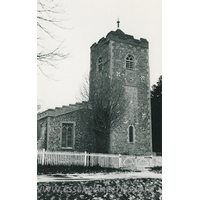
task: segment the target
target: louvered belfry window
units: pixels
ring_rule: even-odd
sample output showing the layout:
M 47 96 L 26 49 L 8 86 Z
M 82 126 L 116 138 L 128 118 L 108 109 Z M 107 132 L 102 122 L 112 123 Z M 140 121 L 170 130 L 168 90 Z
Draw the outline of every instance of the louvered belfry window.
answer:
M 128 55 L 126 58 L 126 69 L 133 69 L 134 65 L 134 59 L 132 55 Z
M 73 134 L 72 129 L 73 131 L 73 125 L 71 124 L 62 124 L 62 147 L 68 148 L 72 148 L 73 146 Z

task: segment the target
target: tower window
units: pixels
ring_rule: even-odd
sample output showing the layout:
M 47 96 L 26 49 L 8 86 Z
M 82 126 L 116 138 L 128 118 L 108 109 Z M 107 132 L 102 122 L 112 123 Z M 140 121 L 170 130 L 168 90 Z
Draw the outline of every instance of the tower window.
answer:
M 99 72 L 101 72 L 103 68 L 102 59 L 102 57 L 99 57 L 98 62 L 98 68 Z
M 133 143 L 134 141 L 134 130 L 133 126 L 130 126 L 129 129 L 129 142 Z
M 134 59 L 132 55 L 128 55 L 126 58 L 126 69 L 133 69 Z
M 68 148 L 72 148 L 73 146 L 73 134 L 72 130 L 73 128 L 73 124 L 62 124 L 62 138 L 61 147 Z

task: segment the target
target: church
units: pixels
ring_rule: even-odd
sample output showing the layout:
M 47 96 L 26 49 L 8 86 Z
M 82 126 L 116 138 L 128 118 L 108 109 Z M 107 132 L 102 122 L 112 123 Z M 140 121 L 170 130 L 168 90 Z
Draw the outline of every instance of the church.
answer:
M 49 109 L 41 113 L 37 113 L 37 148 L 49 151 L 59 151 L 90 152 L 116 154 L 133 155 L 152 155 L 151 111 L 150 100 L 149 46 L 148 40 L 142 38 L 136 39 L 132 36 L 124 33 L 123 31 L 119 29 L 119 20 L 118 22 L 118 29 L 115 31 L 111 31 L 104 37 L 90 47 L 90 88 L 93 88 L 94 84 L 101 86 L 97 81 L 97 76 L 106 81 L 109 78 L 117 77 L 117 80 L 122 82 L 125 89 L 126 98 L 129 102 L 122 118 L 114 127 L 110 128 L 109 134 L 105 135 L 102 134 L 102 137 L 97 140 L 96 135 L 91 128 L 89 118 L 83 117 L 85 112 L 90 115 L 91 109 L 85 106 L 88 102 L 77 103 L 69 106 L 56 107 L 55 109 Z M 107 140 L 107 148 L 105 148 L 104 144 Z

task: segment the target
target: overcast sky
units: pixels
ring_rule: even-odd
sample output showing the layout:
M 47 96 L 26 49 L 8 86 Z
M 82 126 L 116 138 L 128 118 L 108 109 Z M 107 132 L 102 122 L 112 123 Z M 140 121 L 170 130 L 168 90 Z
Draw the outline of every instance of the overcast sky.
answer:
M 55 34 L 59 37 L 65 40 L 66 47 L 64 51 L 71 54 L 67 59 L 59 63 L 58 69 L 48 67 L 44 70 L 52 77 L 58 81 L 55 81 L 48 78 L 38 71 L 37 80 L 37 96 L 38 102 L 42 104 L 43 109 L 59 107 L 63 105 L 69 105 L 77 102 L 76 97 L 78 94 L 80 86 L 83 80 L 83 76 L 89 72 L 90 66 L 90 46 L 101 38 L 106 36 L 111 30 L 115 31 L 117 28 L 117 23 L 118 16 L 120 21 L 120 28 L 125 34 L 133 35 L 135 39 L 146 38 L 149 42 L 149 52 L 150 74 L 150 85 L 155 84 L 162 73 L 162 38 L 161 0 L 104 0 L 100 0 L 96 1 L 92 0 L 74 0 L 72 1 L 67 0 L 63 1 L 66 6 L 67 16 L 66 26 L 70 30 L 54 30 Z

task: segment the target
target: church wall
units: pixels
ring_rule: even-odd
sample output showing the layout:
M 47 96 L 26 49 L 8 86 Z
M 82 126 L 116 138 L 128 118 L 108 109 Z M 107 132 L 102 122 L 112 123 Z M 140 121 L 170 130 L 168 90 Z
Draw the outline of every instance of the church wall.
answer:
M 42 119 L 38 121 L 37 122 L 37 149 L 39 150 L 43 149 L 47 149 L 47 119 L 46 117 Z
M 148 49 L 137 46 L 134 46 L 134 44 L 130 44 L 117 41 L 118 42 L 112 41 L 111 50 L 112 54 L 111 55 L 112 76 L 118 75 L 118 78 L 125 79 L 127 97 L 131 100 L 125 116 L 117 127 L 114 127 L 111 133 L 110 153 L 133 154 L 141 154 L 148 153 L 152 151 L 151 133 L 151 124 L 150 101 L 149 73 L 148 56 Z M 125 65 L 127 64 L 125 59 L 128 54 L 134 55 L 135 66 L 134 70 L 127 70 Z M 133 125 L 135 130 L 135 140 L 133 143 L 129 143 L 129 137 L 128 130 L 130 125 Z
M 93 89 L 92 87 L 93 85 L 97 85 L 97 87 L 102 80 L 107 81 L 109 81 L 110 69 L 110 51 L 109 44 L 106 39 L 102 39 L 98 44 L 91 47 L 90 66 L 90 85 L 91 89 Z M 101 73 L 98 69 L 98 58 L 101 57 L 102 57 L 102 70 Z M 96 90 L 96 87 L 95 88 Z
M 83 151 L 91 152 L 95 152 L 95 145 L 94 136 L 92 130 L 88 127 L 89 125 L 89 121 L 87 117 L 84 119 L 80 117 L 84 115 L 82 112 L 88 112 L 89 111 L 80 110 L 76 111 L 61 115 L 54 117 L 49 117 L 48 122 L 48 133 L 47 146 L 47 150 L 52 151 L 72 151 L 85 152 Z M 62 123 L 60 122 L 68 122 L 72 123 L 73 122 L 75 124 L 74 129 L 74 148 L 72 149 L 65 149 L 61 148 L 61 135 Z
M 90 80 L 90 94 L 93 94 L 98 92 L 99 91 L 103 96 L 104 92 L 103 94 L 102 88 L 104 88 L 108 85 L 108 83 L 110 80 L 110 54 L 109 41 L 104 38 L 103 38 L 97 43 L 99 44 L 95 44 L 91 47 L 91 51 Z M 109 141 L 109 137 L 108 133 L 98 132 L 96 129 L 96 136 L 95 134 L 96 140 L 96 152 L 107 153 L 108 153 Z M 98 66 L 98 58 L 102 56 L 102 71 L 99 71 Z M 106 96 L 102 97 L 106 99 Z M 101 88 L 101 89 L 98 87 L 103 87 Z
M 144 39 L 136 40 L 131 36 L 125 34 L 118 29 L 116 32 L 111 31 L 106 37 L 99 40 L 97 44 L 95 42 L 91 47 L 90 72 L 90 99 L 93 93 L 104 94 L 104 89 L 100 91 L 100 88 L 104 88 L 112 78 L 121 79 L 124 85 L 126 92 L 126 96 L 129 101 L 129 105 L 124 116 L 118 124 L 110 130 L 110 137 L 107 133 L 96 136 L 90 122 L 90 110 L 81 109 L 63 114 L 59 114 L 60 109 L 56 108 L 55 111 L 47 111 L 45 115 L 41 115 L 38 121 L 38 149 L 44 148 L 50 151 L 60 151 L 99 152 L 119 154 L 140 155 L 147 155 L 152 153 L 151 115 L 150 104 L 150 88 L 148 46 L 148 42 Z M 74 129 L 74 142 L 73 149 L 61 148 L 61 140 L 62 122 L 66 122 L 73 123 Z M 134 58 L 134 65 L 133 69 L 126 69 L 126 58 L 130 53 Z M 133 133 L 133 141 L 129 142 L 129 136 L 130 126 Z M 102 59 L 102 70 L 99 70 L 98 60 L 100 56 Z M 53 113 L 58 116 L 52 116 Z

